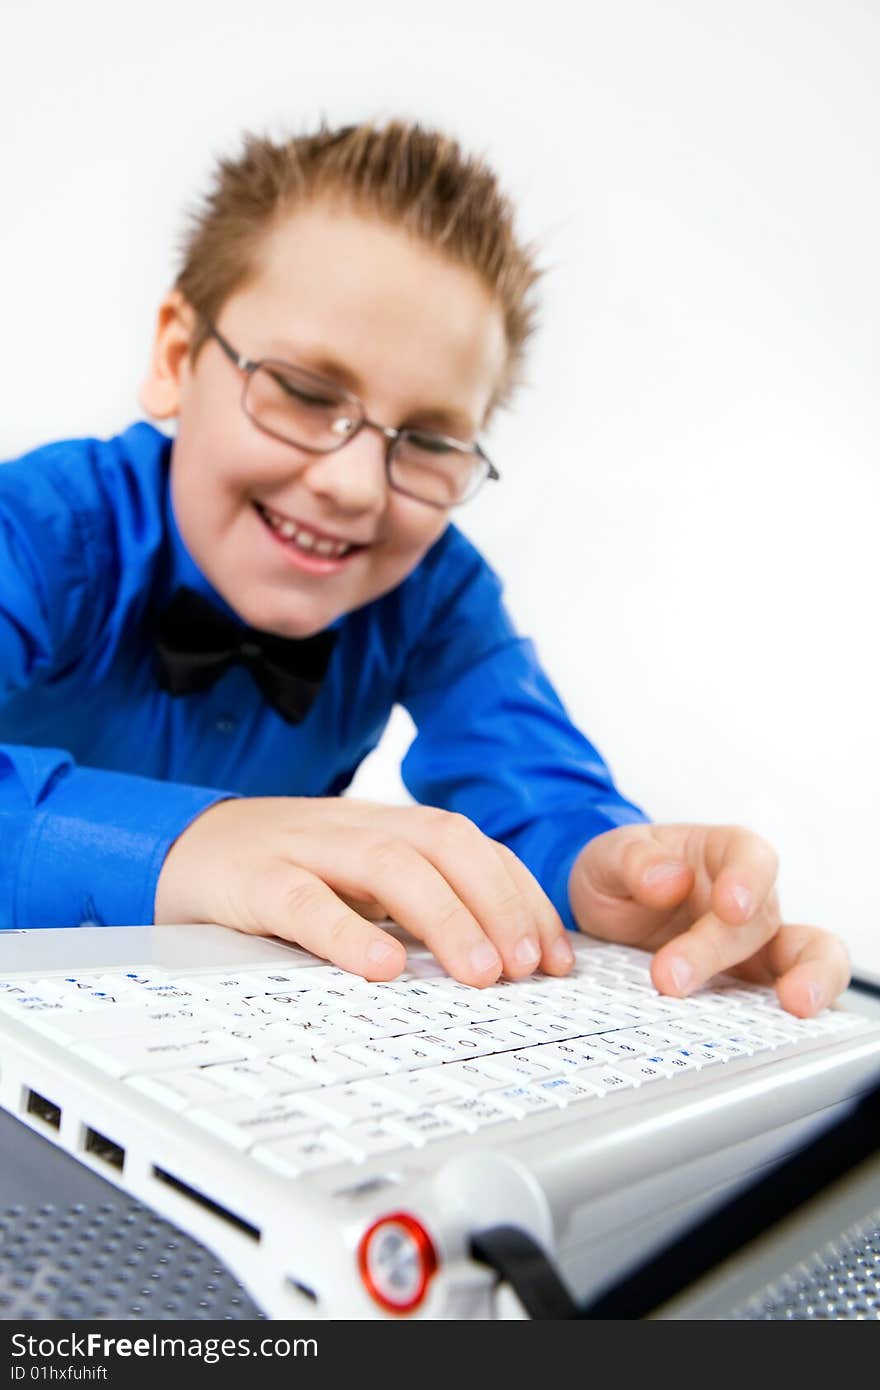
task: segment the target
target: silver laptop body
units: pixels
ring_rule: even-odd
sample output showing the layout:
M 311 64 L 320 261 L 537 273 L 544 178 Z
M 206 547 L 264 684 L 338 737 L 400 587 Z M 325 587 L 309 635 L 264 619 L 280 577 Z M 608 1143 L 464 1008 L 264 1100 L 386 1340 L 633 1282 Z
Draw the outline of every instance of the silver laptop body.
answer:
M 773 1045 L 757 1046 L 761 1008 L 776 1009 L 771 993 L 724 978 L 688 1001 L 660 1001 L 671 1048 L 691 1056 L 711 1003 L 712 1029 L 730 1045 L 704 1064 L 658 1074 L 644 1055 L 645 1079 L 617 1090 L 595 1059 L 595 1048 L 639 1032 L 621 1015 L 605 1032 L 554 1006 L 563 995 L 544 979 L 505 985 L 502 995 L 508 1031 L 521 1019 L 537 1033 L 550 1017 L 565 1040 L 518 1049 L 514 1042 L 483 1055 L 484 1067 L 542 1066 L 551 1049 L 581 1047 L 586 1067 L 520 1088 L 554 1098 L 536 1113 L 498 1112 L 491 1095 L 458 1087 L 462 1101 L 436 1111 L 457 1119 L 432 1135 L 429 1115 L 401 1102 L 387 1124 L 406 1141 L 381 1153 L 356 1154 L 346 1137 L 366 1128 L 331 1119 L 312 1138 L 313 1159 L 327 1134 L 335 1160 L 297 1171 L 286 1156 L 308 1152 L 297 1138 L 248 1139 L 244 1119 L 233 1143 L 196 1108 L 165 1103 L 137 1065 L 113 1061 L 136 1046 L 130 1039 L 66 1042 L 45 1020 L 70 1018 L 69 993 L 87 982 L 158 979 L 185 996 L 188 980 L 220 999 L 223 981 L 254 979 L 249 998 L 267 1001 L 270 1032 L 286 1007 L 294 985 L 306 999 L 309 979 L 327 983 L 327 963 L 283 943 L 205 925 L 54 930 L 0 933 L 0 1103 L 7 1111 L 203 1242 L 231 1269 L 271 1318 L 514 1318 L 524 1316 L 520 1302 L 470 1250 L 474 1234 L 498 1226 L 515 1226 L 541 1246 L 576 1300 L 584 1301 L 851 1105 L 880 1074 L 880 1022 L 839 1007 L 803 1029 L 778 1009 L 765 1030 Z M 632 996 L 652 1005 L 643 953 L 584 940 L 577 940 L 577 978 L 598 1015 L 598 981 L 631 980 Z M 409 941 L 409 969 L 390 998 L 400 1002 L 407 985 L 433 1006 L 453 994 L 457 1009 L 487 1007 L 491 994 L 448 982 L 425 949 Z M 362 1042 L 332 1055 L 387 1056 L 351 1094 L 406 1088 L 409 1068 L 386 1040 L 377 1054 L 366 1023 Z M 437 1054 L 421 1081 L 468 1081 L 467 1061 L 444 1060 L 445 1037 L 435 1023 L 409 1035 L 410 1049 L 422 1039 Z M 330 1085 L 299 1082 L 291 1098 L 322 1114 L 322 1098 L 343 1094 L 330 1065 Z M 162 1086 L 178 1073 L 162 1048 L 174 1044 L 172 1024 L 150 1044 Z M 215 1040 L 234 1036 L 241 1009 L 225 1029 L 215 1011 L 209 1023 Z M 190 1081 L 230 1062 L 180 1063 Z M 293 1063 L 322 1065 L 329 1042 L 317 1035 L 314 1053 Z M 632 1078 L 639 1061 L 617 1053 L 614 1064 Z M 494 1094 L 509 1106 L 518 1089 L 505 1083 Z M 449 1027 L 450 1043 L 475 1030 Z M 29 1006 L 43 981 L 48 1001 Z M 245 1114 L 230 1101 L 220 1112 Z

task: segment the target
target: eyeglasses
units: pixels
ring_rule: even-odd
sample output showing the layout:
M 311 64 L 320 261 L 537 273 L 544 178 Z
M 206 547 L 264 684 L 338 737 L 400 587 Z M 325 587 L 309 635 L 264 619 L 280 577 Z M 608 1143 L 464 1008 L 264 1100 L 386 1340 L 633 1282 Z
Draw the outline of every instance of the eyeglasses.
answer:
M 396 491 L 428 505 L 445 510 L 471 500 L 487 478 L 497 482 L 501 476 L 477 442 L 469 444 L 430 430 L 386 427 L 368 419 L 362 401 L 344 388 L 305 369 L 274 359 L 251 360 L 238 353 L 207 318 L 206 326 L 232 363 L 246 374 L 241 404 L 247 416 L 263 432 L 286 443 L 316 454 L 334 453 L 352 440 L 364 428 L 375 429 L 387 442 L 385 462 L 388 485 Z

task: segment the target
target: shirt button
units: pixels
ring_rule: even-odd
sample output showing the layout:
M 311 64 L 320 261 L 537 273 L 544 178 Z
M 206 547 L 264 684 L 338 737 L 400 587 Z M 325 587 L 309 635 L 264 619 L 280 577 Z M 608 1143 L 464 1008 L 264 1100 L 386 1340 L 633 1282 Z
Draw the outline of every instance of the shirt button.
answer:
M 235 727 L 235 720 L 229 716 L 221 716 L 215 720 L 215 727 L 219 732 L 228 734 L 234 731 Z

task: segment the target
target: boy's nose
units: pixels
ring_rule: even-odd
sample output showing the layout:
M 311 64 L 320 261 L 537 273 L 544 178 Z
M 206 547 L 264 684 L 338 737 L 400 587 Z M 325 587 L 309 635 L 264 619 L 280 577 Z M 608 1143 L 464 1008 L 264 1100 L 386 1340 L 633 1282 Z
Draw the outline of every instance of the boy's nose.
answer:
M 312 456 L 303 474 L 304 481 L 317 494 L 329 500 L 342 511 L 362 513 L 383 510 L 387 499 L 386 442 L 382 437 L 364 428 L 340 449 L 330 453 Z

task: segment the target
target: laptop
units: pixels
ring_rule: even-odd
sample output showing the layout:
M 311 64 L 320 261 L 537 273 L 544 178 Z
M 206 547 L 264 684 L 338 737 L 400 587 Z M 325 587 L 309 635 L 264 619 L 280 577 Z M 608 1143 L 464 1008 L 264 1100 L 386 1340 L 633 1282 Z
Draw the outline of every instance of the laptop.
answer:
M 12 931 L 0 935 L 0 1103 L 7 1113 L 212 1250 L 270 1319 L 519 1318 L 535 1316 L 545 1294 L 585 1306 L 700 1219 L 850 1111 L 880 1077 L 880 1020 L 848 1000 L 812 1020 L 798 1020 L 781 1010 L 772 991 L 721 975 L 686 1001 L 657 995 L 649 979 L 650 956 L 636 949 L 577 938 L 575 971 L 564 979 L 541 976 L 478 990 L 448 978 L 426 948 L 389 924 L 408 946 L 408 970 L 394 982 L 371 984 L 293 946 L 208 925 Z

